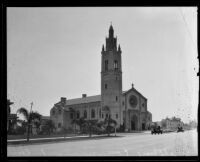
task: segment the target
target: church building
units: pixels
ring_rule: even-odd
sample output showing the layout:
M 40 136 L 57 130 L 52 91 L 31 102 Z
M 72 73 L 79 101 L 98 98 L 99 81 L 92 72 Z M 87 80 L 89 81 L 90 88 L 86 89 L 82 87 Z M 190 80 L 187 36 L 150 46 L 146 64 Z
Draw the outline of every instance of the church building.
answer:
M 86 94 L 82 94 L 82 98 L 68 99 L 62 96 L 60 101 L 54 105 L 50 112 L 50 118 L 54 123 L 58 132 L 61 128 L 72 129 L 73 127 L 72 123 L 73 119 L 78 119 L 83 117 L 87 120 L 96 120 L 100 121 L 105 119 L 108 115 L 117 122 L 117 127 L 124 126 L 126 131 L 136 131 L 145 130 L 149 128 L 152 121 L 152 115 L 147 109 L 147 99 L 138 91 L 137 91 L 133 85 L 130 89 L 126 91 L 122 91 L 122 69 L 121 56 L 122 52 L 119 44 L 117 48 L 117 39 L 114 35 L 114 30 L 111 24 L 109 31 L 109 35 L 106 39 L 106 44 L 102 46 L 101 57 L 101 94 L 93 96 L 87 96 Z

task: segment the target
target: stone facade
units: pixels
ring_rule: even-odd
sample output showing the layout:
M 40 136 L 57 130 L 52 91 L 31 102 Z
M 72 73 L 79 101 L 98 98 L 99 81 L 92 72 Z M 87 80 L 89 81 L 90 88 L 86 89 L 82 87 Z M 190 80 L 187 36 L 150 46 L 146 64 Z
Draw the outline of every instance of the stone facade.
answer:
M 114 37 L 114 31 L 112 26 L 111 24 L 109 31 L 109 36 L 106 40 L 106 46 L 105 50 L 103 44 L 101 55 L 102 53 L 101 76 L 101 108 L 108 107 L 110 112 L 111 117 L 114 117 L 118 124 L 122 124 L 122 120 L 120 115 L 122 104 L 121 99 L 122 101 L 122 80 L 121 59 L 121 51 L 120 44 L 117 49 L 117 38 Z
M 62 97 L 60 101 L 54 105 L 50 112 L 50 117 L 53 121 L 58 131 L 63 128 L 68 129 L 72 129 L 73 125 L 72 124 L 73 119 L 78 119 L 81 117 L 85 117 L 86 120 L 104 120 L 110 114 L 111 118 L 117 121 L 117 127 L 124 126 L 126 131 L 131 131 L 146 130 L 150 122 L 151 124 L 152 117 L 151 113 L 147 111 L 147 99 L 133 87 L 127 91 L 123 92 L 122 89 L 122 78 L 121 49 L 119 44 L 117 48 L 117 39 L 114 35 L 114 30 L 111 24 L 109 31 L 109 36 L 106 40 L 106 46 L 102 45 L 101 58 L 101 95 L 91 96 L 87 97 L 84 93 L 81 98 L 67 100 L 66 98 Z
M 167 118 L 162 120 L 161 122 L 161 126 L 166 129 L 173 130 L 177 130 L 179 126 L 180 127 L 183 127 L 184 123 L 182 122 L 180 118 L 173 117 L 171 118 Z

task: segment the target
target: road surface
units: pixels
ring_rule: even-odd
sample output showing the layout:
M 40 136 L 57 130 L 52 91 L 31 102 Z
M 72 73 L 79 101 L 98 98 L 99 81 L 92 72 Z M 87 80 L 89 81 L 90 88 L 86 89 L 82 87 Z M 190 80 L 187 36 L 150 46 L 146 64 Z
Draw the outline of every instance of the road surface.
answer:
M 9 145 L 7 148 L 7 155 L 10 156 L 198 156 L 198 151 L 197 147 L 198 143 L 197 138 L 197 130 L 191 130 L 189 131 L 182 132 L 176 133 L 176 132 L 159 135 L 152 135 L 149 133 L 122 133 L 117 135 L 121 137 L 115 137 L 95 139 L 56 142 L 40 144 L 26 145 L 13 145 L 15 146 Z

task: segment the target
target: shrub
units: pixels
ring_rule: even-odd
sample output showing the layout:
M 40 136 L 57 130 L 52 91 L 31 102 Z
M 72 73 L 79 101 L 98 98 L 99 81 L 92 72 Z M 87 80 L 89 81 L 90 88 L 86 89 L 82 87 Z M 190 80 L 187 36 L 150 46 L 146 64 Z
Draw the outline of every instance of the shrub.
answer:
M 12 131 L 12 134 L 20 135 L 24 135 L 26 132 L 26 128 L 27 127 L 17 126 L 15 130 Z
M 124 125 L 120 125 L 120 127 L 115 130 L 118 132 L 124 132 L 125 130 Z

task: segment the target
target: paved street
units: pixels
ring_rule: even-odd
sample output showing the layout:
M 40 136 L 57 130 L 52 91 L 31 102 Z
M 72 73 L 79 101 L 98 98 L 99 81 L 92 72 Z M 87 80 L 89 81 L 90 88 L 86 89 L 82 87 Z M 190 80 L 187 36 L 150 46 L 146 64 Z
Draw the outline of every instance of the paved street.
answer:
M 26 145 L 22 145 L 8 146 L 7 149 L 8 156 L 185 156 L 183 155 L 190 156 L 197 156 L 198 151 L 197 148 L 197 130 L 188 131 L 177 133 L 176 132 L 159 135 L 152 135 L 149 133 L 129 133 L 117 134 L 122 137 L 117 137 L 94 139 L 84 140 L 70 141 L 66 141 L 51 143 L 40 144 Z

